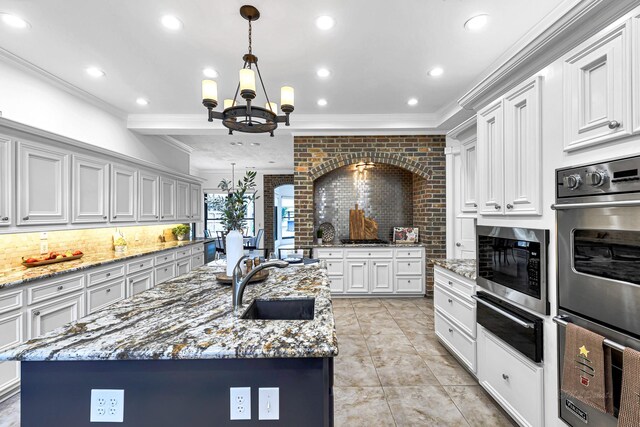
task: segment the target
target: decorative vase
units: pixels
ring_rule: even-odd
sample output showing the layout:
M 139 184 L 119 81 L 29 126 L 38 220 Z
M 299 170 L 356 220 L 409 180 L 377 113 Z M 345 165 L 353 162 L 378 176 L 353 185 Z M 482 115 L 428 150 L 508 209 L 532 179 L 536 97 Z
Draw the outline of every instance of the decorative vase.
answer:
M 119 246 L 115 246 L 114 249 L 116 254 L 122 254 L 126 251 L 127 247 L 126 245 L 117 245 Z
M 227 264 L 227 276 L 231 277 L 233 274 L 233 270 L 238 261 L 243 255 L 244 248 L 243 245 L 243 236 L 241 232 L 237 230 L 233 230 L 227 233 L 225 245 Z
M 180 234 L 176 236 L 178 240 L 179 241 L 183 241 L 185 237 L 185 234 Z

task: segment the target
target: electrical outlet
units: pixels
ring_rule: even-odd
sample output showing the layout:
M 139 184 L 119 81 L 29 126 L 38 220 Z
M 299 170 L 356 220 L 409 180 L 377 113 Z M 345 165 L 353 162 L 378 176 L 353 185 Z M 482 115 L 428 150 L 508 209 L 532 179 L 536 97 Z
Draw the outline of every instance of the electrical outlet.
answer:
M 124 414 L 124 390 L 92 389 L 91 393 L 90 422 L 123 422 Z
M 259 388 L 259 420 L 279 420 L 279 388 Z
M 230 390 L 230 420 L 251 420 L 251 387 L 232 387 Z

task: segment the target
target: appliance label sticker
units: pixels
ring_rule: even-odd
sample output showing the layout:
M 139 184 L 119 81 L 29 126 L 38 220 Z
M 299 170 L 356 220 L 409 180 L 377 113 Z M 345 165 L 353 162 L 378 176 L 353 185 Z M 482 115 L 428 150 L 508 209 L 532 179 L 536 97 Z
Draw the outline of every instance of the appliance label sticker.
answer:
M 588 424 L 588 414 L 576 406 L 573 402 L 568 399 L 565 399 L 565 407 L 575 415 L 582 421 L 586 424 Z

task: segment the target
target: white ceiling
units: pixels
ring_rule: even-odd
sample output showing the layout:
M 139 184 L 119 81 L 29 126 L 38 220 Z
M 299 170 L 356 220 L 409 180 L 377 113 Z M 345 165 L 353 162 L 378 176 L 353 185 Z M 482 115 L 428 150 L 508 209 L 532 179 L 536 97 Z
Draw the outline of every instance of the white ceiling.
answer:
M 291 118 L 295 123 L 296 115 L 379 114 L 440 114 L 471 87 L 483 72 L 561 2 L 554 0 L 406 0 L 399 2 L 379 0 L 272 1 L 253 0 L 263 16 L 254 25 L 254 47 L 270 98 L 279 102 L 279 87 L 292 84 L 296 91 L 296 110 Z M 204 122 L 206 110 L 201 106 L 200 84 L 203 67 L 214 67 L 218 72 L 219 98 L 233 97 L 237 82 L 237 73 L 247 46 L 246 23 L 237 12 L 245 0 L 112 0 L 108 1 L 66 0 L 31 1 L 27 0 L 2 0 L 0 11 L 18 14 L 32 25 L 26 32 L 0 26 L 0 47 L 130 114 L 176 115 L 201 114 Z M 239 155 L 253 157 L 260 163 L 270 154 L 287 157 L 292 167 L 292 144 L 282 138 L 271 139 L 274 153 L 263 153 L 259 150 L 226 150 L 228 143 L 243 136 L 221 138 L 220 151 L 206 144 L 212 139 L 195 131 L 189 137 L 178 136 L 181 141 L 196 148 L 193 161 L 199 165 L 198 152 L 233 160 Z M 488 27 L 472 34 L 463 28 L 464 21 L 480 12 L 491 15 Z M 158 21 L 163 14 L 173 14 L 183 20 L 184 28 L 176 32 L 167 31 Z M 331 31 L 320 31 L 314 24 L 316 17 L 326 14 L 335 17 L 336 25 Z M 84 68 L 95 65 L 106 72 L 105 78 L 95 79 L 86 75 Z M 445 73 L 439 78 L 427 77 L 427 71 L 436 66 L 442 67 Z M 333 74 L 327 79 L 317 78 L 316 71 L 319 67 L 327 67 Z M 134 101 L 139 97 L 149 98 L 150 105 L 141 108 Z M 405 103 L 410 96 L 418 98 L 419 104 L 412 108 Z M 317 98 L 327 98 L 327 107 L 316 106 Z

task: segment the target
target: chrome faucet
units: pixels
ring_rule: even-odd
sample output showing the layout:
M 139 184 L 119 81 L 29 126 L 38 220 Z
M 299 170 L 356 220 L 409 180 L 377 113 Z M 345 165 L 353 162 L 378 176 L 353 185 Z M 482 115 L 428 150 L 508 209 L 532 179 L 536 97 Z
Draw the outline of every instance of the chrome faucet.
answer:
M 244 291 L 246 286 L 252 277 L 261 270 L 272 267 L 283 268 L 287 267 L 289 263 L 281 260 L 265 262 L 252 269 L 243 279 L 242 276 L 242 271 L 240 266 L 243 260 L 249 257 L 245 255 L 239 259 L 234 268 L 232 282 L 232 300 L 233 308 L 238 310 L 242 305 L 242 300 Z

